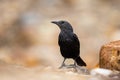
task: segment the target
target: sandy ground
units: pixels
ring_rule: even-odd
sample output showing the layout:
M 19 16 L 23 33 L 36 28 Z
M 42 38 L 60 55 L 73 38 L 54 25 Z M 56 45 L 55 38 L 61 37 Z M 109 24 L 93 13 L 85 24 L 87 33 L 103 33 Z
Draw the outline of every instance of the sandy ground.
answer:
M 119 80 L 120 78 L 120 72 L 118 71 L 106 70 L 108 69 L 94 68 L 89 70 L 85 67 L 78 67 L 78 65 L 76 69 L 74 68 L 68 68 L 64 67 L 61 69 L 60 69 L 57 67 L 52 66 L 48 65 L 48 66 L 43 65 L 31 66 L 33 67 L 29 66 L 22 66 L 17 64 L 13 64 L 7 63 L 3 61 L 0 61 L 0 80 Z
M 0 80 L 74 80 L 78 79 L 86 80 L 91 77 L 89 75 L 85 75 L 74 72 L 70 70 L 61 69 L 55 68 L 49 67 L 51 66 L 47 67 L 42 67 L 40 66 L 32 68 L 27 68 L 22 66 L 14 65 L 10 65 L 3 62 L 0 62 Z

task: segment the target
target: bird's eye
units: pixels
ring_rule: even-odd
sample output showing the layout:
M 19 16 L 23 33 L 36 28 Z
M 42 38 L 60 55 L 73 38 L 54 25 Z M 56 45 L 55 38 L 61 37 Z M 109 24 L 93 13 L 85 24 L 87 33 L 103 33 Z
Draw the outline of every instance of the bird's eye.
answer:
M 61 21 L 61 24 L 64 24 L 64 21 Z

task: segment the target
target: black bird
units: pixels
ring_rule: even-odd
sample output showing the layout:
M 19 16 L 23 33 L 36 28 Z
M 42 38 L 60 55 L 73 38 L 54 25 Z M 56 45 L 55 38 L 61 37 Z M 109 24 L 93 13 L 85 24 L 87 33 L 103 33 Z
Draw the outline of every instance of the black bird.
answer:
M 66 63 L 64 63 L 67 57 L 68 58 L 72 58 L 74 61 L 74 65 L 75 67 L 77 62 L 77 65 L 82 66 L 86 66 L 86 64 L 81 58 L 79 55 L 80 53 L 80 45 L 77 35 L 73 32 L 73 28 L 72 28 L 71 24 L 66 21 L 52 21 L 52 23 L 53 23 L 59 26 L 59 27 L 61 31 L 59 35 L 59 38 L 58 43 L 60 47 L 61 54 L 64 58 L 63 62 L 60 68 L 61 68 L 66 65 L 64 64 Z

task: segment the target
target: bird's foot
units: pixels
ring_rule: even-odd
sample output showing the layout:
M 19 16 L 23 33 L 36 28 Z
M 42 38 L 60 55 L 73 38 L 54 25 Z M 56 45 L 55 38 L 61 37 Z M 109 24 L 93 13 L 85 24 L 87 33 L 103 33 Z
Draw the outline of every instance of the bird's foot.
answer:
M 76 68 L 76 65 L 74 64 L 69 64 L 71 65 L 66 65 L 63 67 L 70 68 Z
M 58 68 L 60 69 L 64 67 L 67 68 L 76 68 L 76 65 L 72 64 L 68 65 L 63 64 Z

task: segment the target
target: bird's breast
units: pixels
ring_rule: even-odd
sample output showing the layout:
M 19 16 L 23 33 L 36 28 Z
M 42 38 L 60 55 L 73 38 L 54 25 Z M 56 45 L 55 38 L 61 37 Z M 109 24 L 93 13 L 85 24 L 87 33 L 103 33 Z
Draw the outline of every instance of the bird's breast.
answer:
M 72 37 L 71 37 L 67 35 L 60 35 L 59 38 L 60 41 L 65 42 L 72 42 L 73 41 Z

